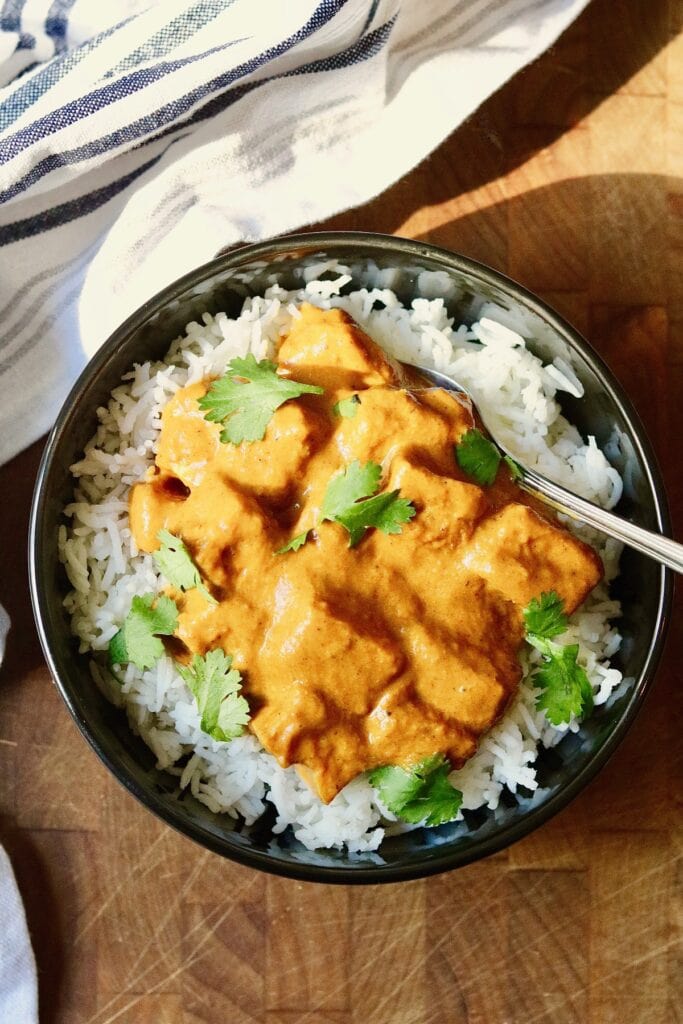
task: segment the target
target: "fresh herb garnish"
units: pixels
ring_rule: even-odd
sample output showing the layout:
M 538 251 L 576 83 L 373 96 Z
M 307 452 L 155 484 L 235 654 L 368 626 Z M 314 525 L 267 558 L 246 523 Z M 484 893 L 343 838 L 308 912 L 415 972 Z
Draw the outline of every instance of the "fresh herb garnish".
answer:
M 342 514 L 350 505 L 359 500 L 375 494 L 378 489 L 382 471 L 381 466 L 371 461 L 362 466 L 358 460 L 354 460 L 346 469 L 333 477 L 328 485 L 321 510 L 321 519 L 335 519 L 337 515 Z
M 354 394 L 349 397 L 341 400 L 334 404 L 332 408 L 334 415 L 344 418 L 351 419 L 355 417 L 361 401 L 357 394 Z
M 504 455 L 503 459 L 508 467 L 512 480 L 516 482 L 522 479 L 524 474 L 520 465 L 509 455 Z
M 571 720 L 572 715 L 579 717 L 590 712 L 593 708 L 594 702 L 593 691 L 585 671 L 577 662 L 579 648 L 578 644 L 562 646 L 546 640 L 546 648 L 543 652 L 546 661 L 534 675 L 532 681 L 542 691 L 537 698 L 536 706 L 544 710 L 549 721 L 556 726 L 567 723 Z
M 370 784 L 376 788 L 384 805 L 401 820 L 412 823 L 423 823 L 430 826 L 439 825 L 455 819 L 462 802 L 462 793 L 451 785 L 448 779 L 451 769 L 449 762 L 442 754 L 436 754 L 424 759 L 408 769 L 396 766 L 385 766 L 374 769 L 369 775 Z
M 142 670 L 152 667 L 165 650 L 159 636 L 172 635 L 178 624 L 178 614 L 176 605 L 169 597 L 152 594 L 133 597 L 130 609 L 120 630 L 114 635 L 109 644 L 109 658 L 112 665 L 121 665 L 131 662 Z
M 550 639 L 566 631 L 569 620 L 564 612 L 564 600 L 554 591 L 543 592 L 539 598 L 533 598 L 524 610 L 523 615 L 528 638 L 532 637 Z
M 160 548 L 153 553 L 153 558 L 161 572 L 172 585 L 185 592 L 196 587 L 210 603 L 218 604 L 201 580 L 201 576 L 191 557 L 187 548 L 181 538 L 177 537 L 164 528 L 157 533 L 157 538 L 161 544 Z
M 263 438 L 268 424 L 274 413 L 283 403 L 306 394 L 322 394 L 324 389 L 318 386 L 303 384 L 279 375 L 275 364 L 267 360 L 257 361 L 252 353 L 243 358 L 237 357 L 230 362 L 227 374 L 212 383 L 208 391 L 198 402 L 208 421 L 222 423 L 221 442 L 238 444 L 244 441 L 252 442 Z
M 279 549 L 275 551 L 275 554 L 282 554 L 291 551 L 295 552 L 301 548 L 306 542 L 311 531 L 312 530 L 307 530 L 292 538 L 289 542 Z
M 246 699 L 239 694 L 242 677 L 238 671 L 231 668 L 232 658 L 219 649 L 209 651 L 204 657 L 195 654 L 189 667 L 178 665 L 179 671 L 195 698 L 201 717 L 201 729 L 217 741 L 228 741 L 242 734 L 244 727 L 249 722 L 249 709 Z
M 381 466 L 370 461 L 363 466 L 355 459 L 347 468 L 332 479 L 327 488 L 321 510 L 321 521 L 330 520 L 343 526 L 349 532 L 349 547 L 354 547 L 362 538 L 366 528 L 374 527 L 387 534 L 399 534 L 402 528 L 415 514 L 415 509 L 410 501 L 399 497 L 399 490 L 376 494 L 381 476 Z
M 568 723 L 573 716 L 579 717 L 591 711 L 594 704 L 593 691 L 585 671 L 578 663 L 579 644 L 563 645 L 552 642 L 552 638 L 566 631 L 569 620 L 564 612 L 564 602 L 555 591 L 541 593 L 540 599 L 533 598 L 523 613 L 527 634 L 527 641 L 539 651 L 544 659 L 544 664 L 533 674 L 532 681 L 541 691 L 536 698 L 536 706 L 545 711 L 548 719 L 555 726 Z
M 495 445 L 477 428 L 470 428 L 455 446 L 456 459 L 461 469 L 479 485 L 484 486 L 492 484 L 496 477 L 501 458 L 501 454 Z

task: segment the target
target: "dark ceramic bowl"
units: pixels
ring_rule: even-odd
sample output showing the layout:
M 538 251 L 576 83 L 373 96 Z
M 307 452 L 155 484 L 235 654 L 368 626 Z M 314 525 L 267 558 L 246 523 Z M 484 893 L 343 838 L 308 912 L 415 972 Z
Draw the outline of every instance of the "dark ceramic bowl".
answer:
M 535 829 L 569 802 L 607 761 L 635 717 L 653 677 L 662 648 L 673 588 L 669 573 L 655 563 L 628 550 L 623 557 L 622 572 L 613 590 L 623 603 L 623 647 L 614 663 L 633 682 L 619 699 L 596 710 L 581 728 L 539 759 L 539 791 L 533 796 L 506 797 L 496 811 L 468 813 L 464 822 L 415 831 L 386 840 L 378 853 L 351 856 L 338 851 L 308 851 L 288 833 L 275 838 L 266 819 L 249 828 L 211 812 L 188 793 L 178 794 L 177 779 L 156 769 L 153 753 L 129 730 L 124 714 L 107 703 L 90 679 L 86 656 L 79 656 L 62 603 L 68 585 L 57 554 L 57 529 L 74 485 L 68 470 L 96 429 L 96 411 L 133 363 L 162 358 L 173 339 L 204 311 L 238 314 L 245 296 L 259 294 L 275 280 L 287 287 L 300 286 L 300 268 L 332 257 L 349 266 L 354 288 L 370 282 L 378 269 L 394 268 L 391 285 L 406 304 L 419 295 L 442 292 L 457 322 L 472 322 L 483 300 L 491 299 L 524 319 L 535 352 L 548 361 L 558 354 L 569 360 L 585 388 L 585 399 L 563 401 L 566 414 L 585 433 L 593 434 L 622 474 L 626 485 L 618 512 L 645 527 L 668 533 L 669 525 L 662 480 L 643 427 L 616 380 L 588 344 L 552 310 L 515 283 L 479 263 L 431 246 L 394 237 L 357 233 L 300 235 L 246 247 L 218 258 L 169 286 L 134 313 L 106 342 L 84 370 L 67 399 L 48 442 L 39 472 L 30 525 L 30 577 L 35 614 L 45 657 L 69 710 L 94 750 L 129 791 L 165 821 L 209 849 L 253 867 L 305 880 L 376 883 L 409 879 L 451 869 L 497 851 Z

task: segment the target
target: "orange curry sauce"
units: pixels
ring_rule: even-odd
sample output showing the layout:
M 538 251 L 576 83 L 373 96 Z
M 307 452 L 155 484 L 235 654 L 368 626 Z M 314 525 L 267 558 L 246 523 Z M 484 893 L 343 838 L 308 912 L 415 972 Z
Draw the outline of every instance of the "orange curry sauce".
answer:
M 279 372 L 301 382 L 322 385 L 326 393 L 293 399 L 275 411 L 262 442 L 222 445 L 219 426 L 208 422 L 196 403 L 209 387 L 208 380 L 181 389 L 164 408 L 155 469 L 132 492 L 130 511 L 133 535 L 141 551 L 156 550 L 158 529 L 165 528 L 183 539 L 218 604 L 210 604 L 199 591 L 169 591 L 179 606 L 178 639 L 194 654 L 220 647 L 234 657 L 252 713 L 251 729 L 283 766 L 293 764 L 327 802 L 354 776 L 381 763 L 406 765 L 440 751 L 457 767 L 475 752 L 479 738 L 501 716 L 521 677 L 517 654 L 524 637 L 522 608 L 543 591 L 556 590 L 571 613 L 598 581 L 603 571 L 598 555 L 530 504 L 502 464 L 495 484 L 481 489 L 458 469 L 453 447 L 474 422 L 468 406 L 444 390 L 409 391 L 379 347 L 343 312 L 304 305 L 278 352 Z M 357 547 L 349 549 L 347 532 L 333 521 L 317 525 L 327 483 L 354 460 L 382 464 L 384 485 L 412 501 L 418 513 L 396 536 L 369 529 Z M 333 404 L 355 393 L 361 398 L 353 418 L 335 416 Z M 274 554 L 295 535 L 311 527 L 315 532 L 298 552 Z

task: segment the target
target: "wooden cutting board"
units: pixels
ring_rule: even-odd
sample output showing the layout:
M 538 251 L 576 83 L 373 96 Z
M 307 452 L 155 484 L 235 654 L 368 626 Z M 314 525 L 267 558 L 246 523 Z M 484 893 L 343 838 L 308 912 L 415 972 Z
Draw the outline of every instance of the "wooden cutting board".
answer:
M 25 570 L 25 536 L 29 498 L 41 445 L 37 445 L 0 471 L 0 532 L 3 554 L 0 596 L 15 620 L 7 662 L 0 678 L 0 836 L 14 862 L 38 959 L 42 1024 L 548 1024 L 672 1024 L 683 1019 L 679 934 L 676 930 L 677 873 L 681 852 L 679 666 L 683 657 L 680 606 L 663 665 L 646 708 L 611 763 L 569 808 L 526 840 L 491 859 L 445 876 L 392 887 L 336 888 L 270 878 L 223 861 L 162 826 L 123 791 L 86 747 L 50 683 L 30 617 Z M 551 52 L 505 87 L 415 171 L 375 202 L 319 226 L 394 232 L 434 242 L 483 260 L 538 292 L 585 333 L 621 379 L 642 415 L 663 466 L 679 535 L 683 535 L 680 410 L 683 397 L 683 7 L 674 0 L 595 0 Z

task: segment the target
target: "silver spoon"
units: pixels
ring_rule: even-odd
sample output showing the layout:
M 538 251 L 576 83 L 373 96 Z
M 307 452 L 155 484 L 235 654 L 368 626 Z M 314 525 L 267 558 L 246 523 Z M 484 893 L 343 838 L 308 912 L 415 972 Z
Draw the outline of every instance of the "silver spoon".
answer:
M 576 495 L 521 464 L 518 457 L 511 452 L 498 440 L 479 409 L 477 413 L 490 438 L 499 450 L 514 461 L 520 472 L 515 481 L 525 491 L 564 514 L 584 522 L 678 572 L 683 574 L 683 545 L 671 539 L 638 526 Z M 437 371 L 420 367 L 409 367 L 438 387 L 464 395 L 475 410 L 475 403 L 467 390 L 451 378 Z M 411 386 L 410 390 L 419 390 Z

